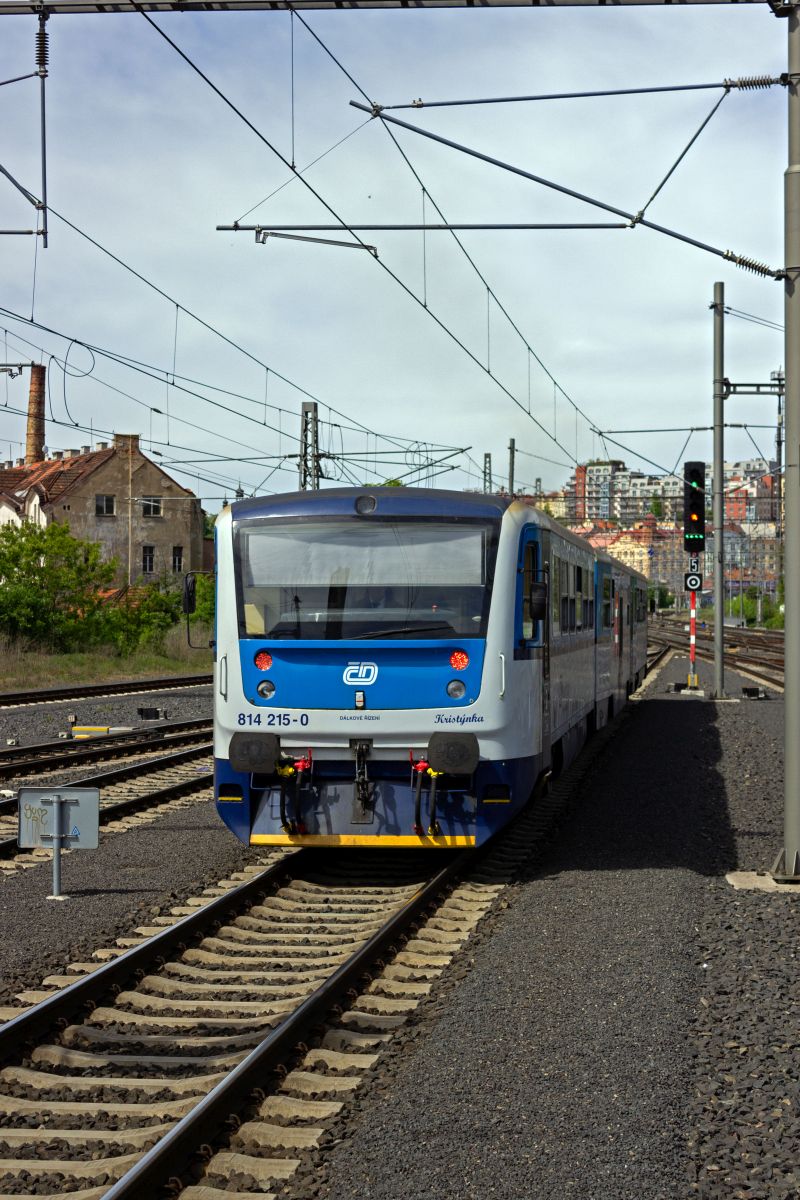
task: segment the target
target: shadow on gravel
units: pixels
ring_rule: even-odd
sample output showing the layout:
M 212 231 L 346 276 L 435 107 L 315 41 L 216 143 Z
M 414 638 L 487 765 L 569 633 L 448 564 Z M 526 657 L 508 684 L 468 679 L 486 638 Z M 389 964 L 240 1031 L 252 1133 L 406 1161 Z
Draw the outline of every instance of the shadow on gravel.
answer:
M 69 897 L 74 899 L 81 897 L 86 898 L 95 896 L 132 895 L 144 897 L 150 896 L 163 897 L 163 891 L 155 887 L 120 887 L 108 886 L 100 888 L 85 888 L 70 886 L 68 890 Z
M 579 787 L 557 840 L 539 863 L 532 862 L 523 877 L 533 877 L 543 870 L 616 870 L 682 867 L 702 875 L 718 875 L 736 868 L 737 858 L 725 784 L 718 767 L 722 755 L 714 705 L 697 700 L 648 698 L 634 705 L 621 727 L 598 758 L 589 775 Z

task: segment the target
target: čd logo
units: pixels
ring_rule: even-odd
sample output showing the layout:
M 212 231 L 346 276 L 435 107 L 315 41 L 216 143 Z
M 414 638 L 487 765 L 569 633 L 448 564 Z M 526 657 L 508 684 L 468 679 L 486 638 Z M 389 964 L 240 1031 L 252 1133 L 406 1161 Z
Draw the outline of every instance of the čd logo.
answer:
M 343 673 L 343 682 L 348 685 L 362 687 L 371 685 L 376 681 L 378 674 L 378 665 L 373 662 L 349 662 Z

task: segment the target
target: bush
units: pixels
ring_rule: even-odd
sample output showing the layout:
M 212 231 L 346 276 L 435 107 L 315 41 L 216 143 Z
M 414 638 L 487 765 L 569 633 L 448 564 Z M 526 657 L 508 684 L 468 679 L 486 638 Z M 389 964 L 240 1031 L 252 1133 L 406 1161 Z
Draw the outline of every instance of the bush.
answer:
M 20 527 L 10 525 L 0 526 L 0 633 L 14 641 L 28 642 L 50 650 L 65 651 L 97 644 L 104 640 L 107 612 L 100 593 L 114 581 L 116 562 L 103 562 L 99 545 L 72 537 L 67 526 L 57 524 L 41 527 L 26 522 Z
M 118 654 L 126 656 L 138 649 L 151 649 L 163 653 L 165 637 L 169 629 L 179 621 L 181 614 L 181 593 L 167 581 L 159 581 L 129 590 L 122 600 L 108 607 L 106 622 L 106 636 Z

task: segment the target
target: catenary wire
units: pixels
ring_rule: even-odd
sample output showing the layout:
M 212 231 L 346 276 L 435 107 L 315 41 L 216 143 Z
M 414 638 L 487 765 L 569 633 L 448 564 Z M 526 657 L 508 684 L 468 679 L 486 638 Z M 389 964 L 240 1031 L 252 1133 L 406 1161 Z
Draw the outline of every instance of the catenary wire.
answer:
M 394 110 L 520 103 L 557 100 L 586 99 L 723 89 L 767 87 L 783 83 L 781 77 L 763 76 L 745 80 L 727 80 L 720 82 L 678 85 L 649 86 L 638 88 L 616 89 L 514 96 L 475 98 L 439 101 L 424 101 L 420 99 L 409 103 L 388 105 L 381 105 L 382 109 Z
M 548 378 L 570 404 L 577 410 L 590 426 L 594 423 L 590 417 L 582 411 L 572 398 L 557 381 L 533 348 L 504 305 L 491 288 L 483 273 L 455 231 L 450 227 L 451 235 L 469 264 L 482 284 L 489 290 L 504 317 Z M 302 15 L 297 13 L 297 18 L 324 52 L 362 96 L 366 100 L 371 103 L 368 94 Z M 411 160 L 391 129 L 382 121 L 383 127 L 413 176 L 443 222 L 449 225 L 440 206 L 431 194 Z M 553 442 L 568 453 L 553 435 L 548 435 Z M 426 299 L 422 306 L 429 311 Z M 528 409 L 527 416 L 533 416 Z

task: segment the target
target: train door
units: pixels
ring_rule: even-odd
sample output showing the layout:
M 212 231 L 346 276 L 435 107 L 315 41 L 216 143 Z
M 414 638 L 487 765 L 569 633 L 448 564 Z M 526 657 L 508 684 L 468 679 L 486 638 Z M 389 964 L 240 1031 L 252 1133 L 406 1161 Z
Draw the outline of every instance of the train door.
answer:
M 552 727 L 550 682 L 551 670 L 550 653 L 551 647 L 550 624 L 552 609 L 550 594 L 552 583 L 550 568 L 550 531 L 541 529 L 540 547 L 542 568 L 541 578 L 546 582 L 547 592 L 546 615 L 541 624 L 543 632 L 542 641 L 542 710 L 541 714 L 542 728 L 542 748 L 543 762 L 549 763 L 550 759 L 551 731 Z

